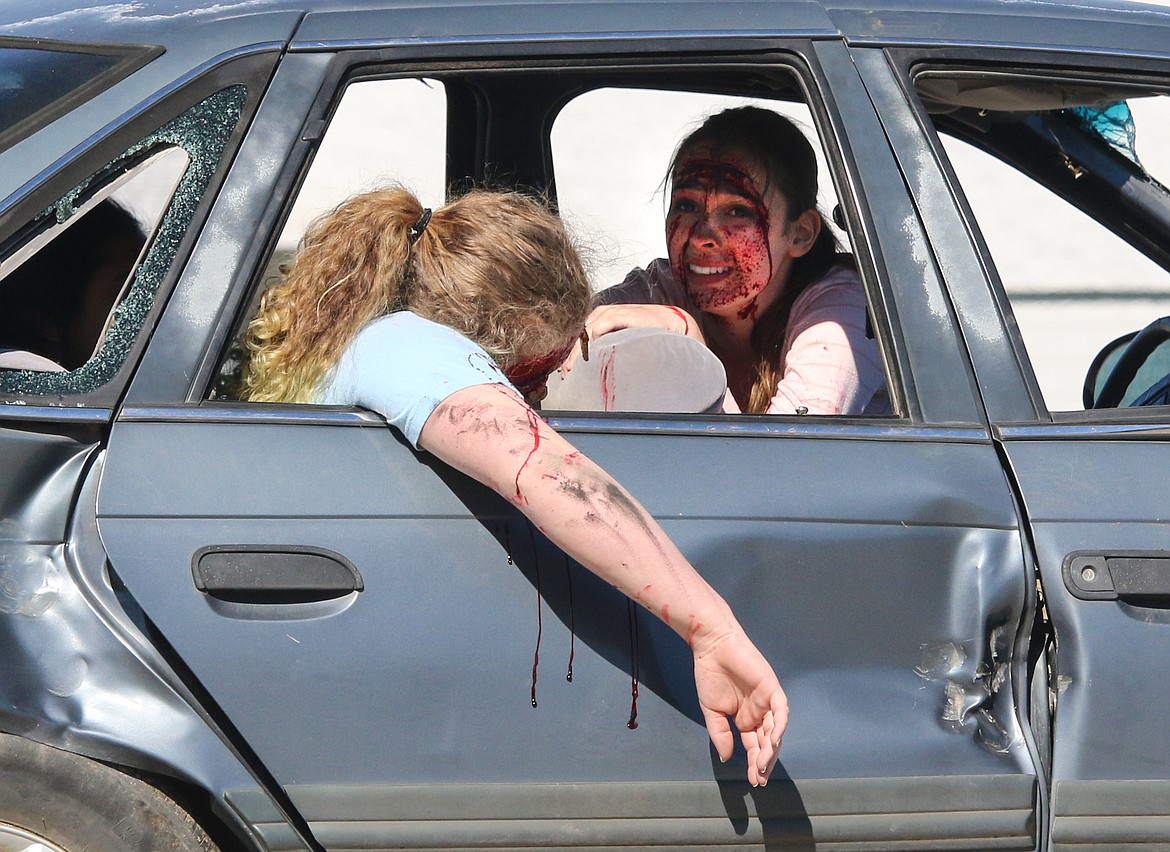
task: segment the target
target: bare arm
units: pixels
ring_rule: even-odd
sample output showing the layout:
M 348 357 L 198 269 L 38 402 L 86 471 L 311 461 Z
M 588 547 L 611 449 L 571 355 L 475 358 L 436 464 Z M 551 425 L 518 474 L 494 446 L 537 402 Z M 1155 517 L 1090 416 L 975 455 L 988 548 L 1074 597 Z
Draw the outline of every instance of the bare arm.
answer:
M 694 655 L 697 692 L 708 730 L 721 759 L 728 760 L 735 744 L 727 717 L 733 717 L 748 755 L 748 777 L 753 785 L 763 785 L 774 764 L 787 718 L 787 700 L 772 669 L 746 635 L 726 603 L 691 566 L 648 513 L 616 481 L 551 428 L 511 390 L 499 385 L 479 385 L 455 392 L 436 408 L 421 431 L 419 446 L 506 497 L 566 553 L 667 623 L 686 640 Z
M 618 303 L 598 306 L 591 311 L 586 321 L 586 334 L 589 340 L 593 341 L 610 332 L 628 328 L 656 328 L 685 335 L 706 345 L 700 325 L 692 315 L 681 308 L 670 305 L 650 304 Z M 570 353 L 561 367 L 562 374 L 570 371 L 574 362 L 582 353 L 578 344 Z

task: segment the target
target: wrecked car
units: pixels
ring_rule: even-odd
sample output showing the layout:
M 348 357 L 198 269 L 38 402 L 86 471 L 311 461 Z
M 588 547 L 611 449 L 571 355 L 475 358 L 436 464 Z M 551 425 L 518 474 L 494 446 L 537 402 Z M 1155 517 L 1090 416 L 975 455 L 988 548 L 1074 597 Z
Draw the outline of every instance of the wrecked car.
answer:
M 1170 690 L 1159 669 L 1170 652 L 1170 533 L 1167 528 L 1170 346 L 1170 9 L 1133 3 L 964 0 L 731 0 L 721 3 L 246 0 L 223 4 L 15 0 L 0 7 L 0 842 L 2 850 L 711 849 L 1118 849 L 1170 843 Z M 893 405 L 888 416 L 774 416 L 547 408 L 542 415 L 631 490 L 729 603 L 781 676 L 793 713 L 773 782 L 748 787 L 741 753 L 723 765 L 708 748 L 681 640 L 559 552 L 506 501 L 408 445 L 375 414 L 354 408 L 241 402 L 242 331 L 311 219 L 357 189 L 400 180 L 431 203 L 471 185 L 515 186 L 547 196 L 592 251 L 598 290 L 662 253 L 662 182 L 673 145 L 706 113 L 746 102 L 795 116 L 822 155 L 822 206 L 858 263 Z

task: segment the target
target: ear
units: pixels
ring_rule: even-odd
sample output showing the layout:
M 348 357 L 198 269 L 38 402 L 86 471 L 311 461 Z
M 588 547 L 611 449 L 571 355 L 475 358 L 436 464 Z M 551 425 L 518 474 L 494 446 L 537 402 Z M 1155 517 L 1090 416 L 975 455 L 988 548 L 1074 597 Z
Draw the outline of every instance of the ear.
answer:
M 793 221 L 789 223 L 789 231 L 791 235 L 791 243 L 788 253 L 794 258 L 803 256 L 813 247 L 823 226 L 823 221 L 818 211 L 814 208 L 804 211 Z

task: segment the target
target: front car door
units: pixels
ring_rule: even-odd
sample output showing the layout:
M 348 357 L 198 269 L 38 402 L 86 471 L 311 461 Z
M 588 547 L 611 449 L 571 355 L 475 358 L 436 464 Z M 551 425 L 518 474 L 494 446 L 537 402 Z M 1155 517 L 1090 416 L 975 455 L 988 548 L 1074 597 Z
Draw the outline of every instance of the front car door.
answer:
M 902 166 L 923 205 L 943 197 L 958 197 L 963 215 L 938 216 L 930 222 L 932 243 L 948 272 L 948 285 L 962 317 L 995 432 L 1027 513 L 1053 638 L 1042 657 L 1052 709 L 1050 847 L 1113 849 L 1168 842 L 1170 727 L 1164 679 L 1156 674 L 1170 646 L 1166 606 L 1170 558 L 1163 470 L 1169 422 L 1165 405 L 1143 405 L 1142 393 L 1167 372 L 1152 366 L 1129 384 L 1123 399 L 1103 402 L 1100 392 L 1109 367 L 1094 362 L 1113 340 L 1170 314 L 1170 197 L 1162 183 L 1170 173 L 1163 155 L 1170 126 L 1170 58 L 1164 52 L 1167 15 L 1148 9 L 1124 24 L 1063 18 L 1012 29 L 1012 42 L 1037 44 L 1027 52 L 974 49 L 856 49 L 870 91 L 887 107 L 886 127 L 920 125 L 932 142 L 924 147 L 903 136 Z M 978 31 L 963 26 L 963 38 L 995 41 L 992 23 Z M 1009 221 L 1015 240 L 1002 234 Z
M 310 16 L 278 71 L 207 226 L 113 426 L 97 513 L 113 569 L 229 730 L 288 796 L 324 848 L 645 847 L 907 846 L 946 837 L 952 848 L 1035 848 L 1038 762 L 1027 718 L 1027 655 L 1036 604 L 1031 566 L 1019 519 L 926 238 L 873 111 L 847 50 L 826 17 L 808 4 L 779 5 L 770 29 L 800 38 L 726 36 L 726 13 L 626 8 L 618 23 L 571 4 L 531 12 L 569 32 L 594 32 L 601 43 L 503 39 L 518 21 L 490 7 L 459 18 L 460 40 L 445 37 L 454 19 L 411 12 L 409 39 L 397 12 Z M 686 651 L 675 636 L 568 560 L 501 499 L 408 446 L 376 416 L 356 410 L 233 402 L 233 340 L 279 248 L 281 229 L 335 135 L 347 97 L 378 82 L 398 124 L 437 113 L 448 165 L 439 184 L 522 170 L 551 186 L 551 176 L 500 151 L 542 150 L 545 141 L 491 122 L 500 108 L 517 127 L 544 127 L 543 117 L 515 120 L 515 105 L 560 81 L 565 95 L 610 84 L 677 87 L 706 78 L 708 91 L 806 100 L 823 143 L 885 356 L 897 415 L 874 419 L 549 413 L 553 424 L 640 498 L 703 574 L 722 592 L 779 672 L 794 709 L 777 776 L 765 789 L 746 786 L 742 754 L 724 767 L 705 746 Z M 287 839 L 250 788 L 228 798 L 274 849 Z M 406 98 L 401 82 L 446 93 L 448 106 L 434 113 Z M 660 40 L 607 36 L 689 26 L 663 55 Z

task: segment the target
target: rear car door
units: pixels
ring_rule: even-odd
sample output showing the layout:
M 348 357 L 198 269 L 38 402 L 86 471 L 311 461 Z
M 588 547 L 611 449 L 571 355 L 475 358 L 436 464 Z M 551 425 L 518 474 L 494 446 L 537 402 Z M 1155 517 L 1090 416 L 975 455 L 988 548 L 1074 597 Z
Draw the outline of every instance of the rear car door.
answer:
M 460 15 L 461 40 L 444 39 L 447 18 L 410 19 L 412 38 L 393 41 L 398 14 L 310 15 L 301 32 L 303 47 L 284 58 L 112 430 L 97 516 L 112 568 L 222 723 L 296 808 L 324 848 L 673 847 L 918 844 L 945 837 L 950 848 L 1035 848 L 1038 761 L 1027 721 L 1027 649 L 1037 601 L 1018 515 L 916 213 L 901 181 L 853 62 L 824 15 L 803 4 L 778 15 L 773 27 L 821 34 L 813 40 L 678 37 L 679 79 L 694 72 L 696 50 L 731 80 L 795 79 L 806 91 L 826 145 L 888 364 L 898 414 L 886 419 L 558 414 L 551 422 L 641 499 L 705 577 L 726 597 L 782 678 L 795 711 L 776 778 L 764 789 L 746 785 L 742 754 L 723 766 L 706 746 L 684 643 L 561 554 L 503 500 L 409 446 L 377 417 L 357 410 L 231 402 L 216 391 L 216 369 L 232 366 L 231 339 L 270 258 L 310 155 L 330 140 L 330 117 L 354 77 L 438 80 L 448 93 L 503 93 L 514 110 L 527 80 L 574 57 L 574 83 L 589 88 L 620 64 L 630 80 L 659 73 L 639 56 L 659 40 L 613 39 L 600 46 L 533 37 L 526 46 L 500 37 L 499 9 Z M 658 32 L 664 24 L 636 6 L 620 27 L 572 4 L 545 10 L 571 32 Z M 475 162 L 477 125 L 457 95 L 449 95 L 446 161 Z M 252 788 L 228 798 L 274 849 L 288 840 Z M 691 33 L 719 32 L 708 10 L 686 7 Z M 332 44 L 370 47 L 332 54 Z
M 4 638 L 1 729 L 103 759 L 174 764 L 177 748 L 140 723 L 148 715 L 185 742 L 189 777 L 206 777 L 208 766 L 222 757 L 222 747 L 174 693 L 159 688 L 150 664 L 130 650 L 131 641 L 97 611 L 115 603 L 102 575 L 104 560 L 94 529 L 92 499 L 111 422 L 171 285 L 186 233 L 200 222 L 201 202 L 221 180 L 241 123 L 245 123 L 276 61 L 272 49 L 244 50 L 206 75 L 206 58 L 238 48 L 237 38 L 286 39 L 293 21 L 287 16 L 265 17 L 232 27 L 207 26 L 183 48 L 167 52 L 155 44 L 74 43 L 43 38 L 4 38 L 5 126 L 0 132 L 0 445 L 0 633 Z M 125 712 L 125 694 L 137 692 L 136 711 Z M 127 42 L 145 33 L 126 29 Z
M 1168 842 L 1170 723 L 1162 709 L 1170 697 L 1158 672 L 1170 646 L 1166 607 L 1170 558 L 1164 470 L 1169 422 L 1166 406 L 1135 404 L 1144 389 L 1164 377 L 1164 367 L 1135 383 L 1120 406 L 1094 407 L 1107 367 L 1099 371 L 1094 355 L 1124 331 L 1135 331 L 1170 312 L 1170 286 L 1165 159 L 1170 62 L 1164 55 L 1165 16 L 1144 26 L 1094 26 L 1092 40 L 1145 55 L 1130 60 L 1084 48 L 1088 29 L 1064 25 L 1041 35 L 1057 43 L 1026 52 L 983 50 L 857 50 L 869 87 L 890 109 L 886 126 L 922 124 L 940 130 L 933 149 L 918 150 L 907 141 L 901 163 L 923 206 L 950 195 L 959 198 L 965 219 L 950 215 L 933 218 L 929 227 L 969 340 L 992 422 L 1026 509 L 1053 637 L 1046 654 L 1053 719 L 1051 737 L 1051 847 L 1113 849 Z M 1016 230 L 1042 224 L 1024 243 L 1040 274 L 1033 274 L 996 231 L 1002 216 L 1010 216 Z M 983 160 L 1016 174 L 985 194 L 989 172 L 976 171 Z M 918 89 L 914 115 L 892 105 Z M 979 268 L 986 269 L 993 286 L 985 288 Z M 1028 93 L 1009 106 L 1009 93 Z M 1000 352 L 981 343 L 1000 340 Z M 1102 130 L 1108 112 L 1113 132 Z

